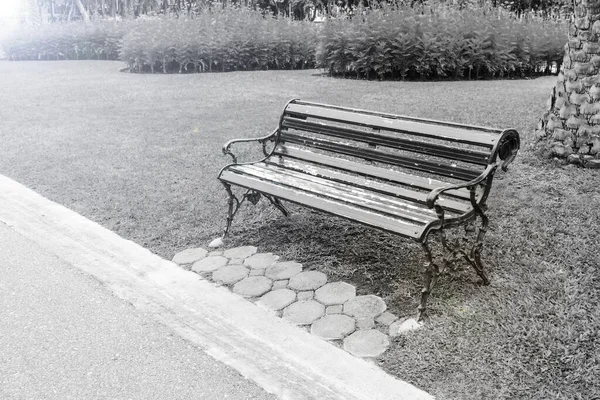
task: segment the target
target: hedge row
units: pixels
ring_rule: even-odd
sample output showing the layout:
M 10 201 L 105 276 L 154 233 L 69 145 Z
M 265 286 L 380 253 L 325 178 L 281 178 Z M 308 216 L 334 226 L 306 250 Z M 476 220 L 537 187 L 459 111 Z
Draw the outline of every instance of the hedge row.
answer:
M 258 11 L 231 8 L 215 12 L 202 14 L 193 19 L 158 19 L 142 21 L 124 37 L 119 58 L 127 63 L 131 71 L 162 72 L 187 72 L 315 68 L 315 50 L 317 43 L 317 30 L 315 25 L 307 22 L 265 16 Z
M 5 40 L 3 45 L 6 55 L 14 60 L 91 59 L 122 59 L 132 72 L 192 72 L 277 69 L 324 68 L 334 75 L 387 79 L 436 79 L 443 78 L 466 79 L 531 75 L 554 63 L 560 64 L 567 39 L 566 23 L 547 21 L 531 16 L 518 19 L 504 10 L 479 8 L 463 10 L 440 7 L 415 9 L 408 7 L 385 7 L 372 10 L 357 10 L 351 18 L 331 19 L 322 24 L 271 17 L 258 11 L 236 8 L 219 9 L 190 18 L 177 19 L 170 17 L 117 21 L 97 21 L 90 23 L 51 24 L 35 30 L 24 30 Z
M 326 22 L 319 36 L 320 44 L 317 54 L 318 65 L 335 75 L 351 75 L 384 79 L 469 78 L 521 76 L 535 74 L 553 63 L 561 64 L 567 37 L 567 25 L 563 22 L 545 21 L 532 15 L 519 19 L 504 10 L 479 8 L 464 10 L 437 7 L 419 10 L 407 7 L 384 7 L 380 9 L 359 12 L 353 19 L 333 20 Z
M 12 60 L 59 60 L 94 59 L 115 60 L 119 59 L 119 51 L 123 37 L 134 25 L 133 21 L 116 21 L 100 20 L 90 24 L 79 22 L 74 22 L 67 24 L 51 24 L 40 27 L 24 29 L 6 37 L 3 41 L 3 48 L 8 58 Z

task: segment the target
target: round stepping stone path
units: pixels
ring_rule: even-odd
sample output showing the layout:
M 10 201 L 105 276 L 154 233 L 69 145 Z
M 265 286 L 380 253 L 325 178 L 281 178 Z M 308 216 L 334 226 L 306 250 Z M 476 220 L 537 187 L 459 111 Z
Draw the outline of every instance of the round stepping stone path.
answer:
M 245 297 L 257 297 L 262 295 L 271 290 L 272 284 L 271 280 L 263 276 L 250 276 L 245 278 L 234 285 L 232 290 L 235 293 Z
M 253 255 L 249 257 L 244 260 L 244 264 L 252 268 L 262 269 L 267 268 L 274 264 L 279 258 L 279 257 L 270 253 L 259 253 Z
M 353 332 L 355 329 L 356 321 L 351 317 L 341 314 L 333 314 L 331 315 L 327 315 L 314 322 L 311 327 L 311 333 L 326 340 L 342 339 Z
M 285 308 L 283 312 L 283 318 L 295 324 L 302 325 L 312 324 L 317 319 L 324 315 L 325 310 L 325 306 L 313 300 L 308 300 L 306 301 L 298 301 Z
M 173 257 L 173 262 L 183 266 L 191 264 L 191 270 L 216 283 L 224 285 L 237 294 L 297 325 L 308 325 L 311 333 L 326 340 L 332 340 L 336 343 L 341 343 L 345 350 L 358 357 L 378 357 L 389 347 L 389 336 L 397 336 L 422 326 L 415 321 L 398 320 L 396 316 L 388 311 L 385 303 L 380 297 L 372 295 L 356 296 L 356 287 L 345 282 L 327 282 L 327 276 L 320 271 L 303 271 L 303 265 L 294 261 L 279 261 L 279 256 L 271 253 L 258 253 L 255 246 L 242 246 L 234 248 L 209 251 L 202 248 L 193 248 L 181 251 Z
M 203 259 L 196 262 L 192 265 L 192 270 L 195 272 L 211 272 L 216 270 L 228 264 L 228 259 L 222 256 L 212 256 Z
M 358 319 L 365 319 L 367 318 L 372 319 L 383 313 L 387 307 L 384 301 L 380 297 L 372 295 L 356 296 L 348 301 L 344 304 L 343 312 Z
M 291 262 L 278 262 L 271 266 L 267 268 L 264 275 L 274 280 L 280 280 L 289 279 L 298 274 L 302 272 L 302 264 L 293 261 Z
M 352 298 L 356 297 L 356 291 L 355 287 L 347 283 L 343 282 L 332 282 L 334 283 L 329 283 L 316 290 L 315 295 L 315 299 L 325 305 L 339 305 L 344 303 Z
M 277 289 L 279 290 L 274 290 L 267 293 L 260 298 L 257 303 L 258 304 L 268 309 L 276 311 L 280 310 L 286 307 L 296 301 L 296 292 L 288 289 Z
M 288 284 L 288 287 L 294 290 L 300 291 L 304 291 L 315 290 L 319 288 L 324 285 L 327 281 L 326 275 L 321 272 L 315 271 L 305 271 L 307 272 L 302 272 L 291 277 Z
M 227 265 L 216 270 L 212 275 L 212 280 L 217 282 L 221 282 L 224 284 L 233 284 L 247 277 L 249 273 L 249 269 L 241 265 Z
M 191 264 L 204 258 L 207 256 L 208 251 L 202 248 L 193 248 L 191 249 L 187 249 L 180 252 L 175 255 L 172 260 L 174 262 L 181 265 L 184 264 Z
M 371 329 L 367 330 L 363 330 L 357 331 L 344 339 L 343 344 L 344 349 L 354 355 L 361 357 L 376 357 L 383 353 L 389 346 L 390 343 L 387 335 L 375 329 Z
M 230 259 L 242 259 L 242 260 L 251 256 L 257 252 L 257 248 L 253 246 L 244 246 L 225 250 L 222 255 Z

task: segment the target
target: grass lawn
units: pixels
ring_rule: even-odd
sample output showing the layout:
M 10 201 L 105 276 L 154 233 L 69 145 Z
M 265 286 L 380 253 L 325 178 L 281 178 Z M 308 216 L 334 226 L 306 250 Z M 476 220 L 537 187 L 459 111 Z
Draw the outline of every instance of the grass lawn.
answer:
M 226 139 L 264 135 L 274 129 L 283 105 L 292 97 L 361 108 L 482 125 L 516 128 L 522 135 L 524 146 L 508 174 L 498 173 L 488 204 L 491 226 L 485 241 L 484 259 L 490 263 L 491 286 L 481 288 L 474 272 L 465 267 L 443 277 L 430 300 L 432 319 L 426 327 L 396 341 L 377 362 L 390 373 L 411 382 L 442 399 L 600 399 L 600 189 L 598 172 L 550 165 L 535 159 L 528 140 L 555 79 L 461 82 L 375 82 L 326 78 L 317 71 L 280 71 L 182 75 L 140 75 L 119 73 L 120 62 L 0 62 L 0 172 L 169 259 L 182 249 L 206 244 L 222 233 L 227 196 L 215 176 L 228 159 L 219 150 Z M 356 284 L 360 293 L 381 294 L 396 315 L 414 315 L 421 283 L 423 256 L 418 246 L 406 240 L 322 214 L 291 206 L 293 216 L 286 219 L 264 202 L 243 208 L 234 221 L 229 245 L 252 244 L 327 273 L 331 280 L 341 279 Z M 253 153 L 241 152 L 246 159 Z

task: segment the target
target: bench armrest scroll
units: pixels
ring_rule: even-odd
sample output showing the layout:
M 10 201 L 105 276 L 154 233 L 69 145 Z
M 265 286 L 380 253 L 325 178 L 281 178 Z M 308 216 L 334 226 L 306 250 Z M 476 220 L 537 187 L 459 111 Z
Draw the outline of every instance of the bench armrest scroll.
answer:
M 231 146 L 235 143 L 250 142 L 257 142 L 262 144 L 263 148 L 263 154 L 268 155 L 266 151 L 266 143 L 269 141 L 273 141 L 275 137 L 278 133 L 279 129 L 276 129 L 270 134 L 266 136 L 257 138 L 251 138 L 233 139 L 225 143 L 222 148 L 223 155 L 228 155 L 232 157 L 234 164 L 237 164 L 237 158 L 231 150 Z
M 428 208 L 434 208 L 437 200 L 442 193 L 451 190 L 466 188 L 470 190 L 485 180 L 491 175 L 493 175 L 498 166 L 497 164 L 490 164 L 482 173 L 481 175 L 474 179 L 468 182 L 454 185 L 450 186 L 437 188 L 431 191 L 428 195 L 426 200 Z

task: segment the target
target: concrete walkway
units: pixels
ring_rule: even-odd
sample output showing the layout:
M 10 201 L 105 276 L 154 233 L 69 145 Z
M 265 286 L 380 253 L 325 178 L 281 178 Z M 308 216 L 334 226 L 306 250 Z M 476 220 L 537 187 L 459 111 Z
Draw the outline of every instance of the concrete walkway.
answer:
M 236 371 L 266 391 L 282 399 L 355 400 L 428 400 L 433 398 L 414 386 L 388 375 L 371 362 L 357 358 L 234 294 L 169 261 L 163 259 L 72 211 L 43 197 L 11 179 L 0 175 L 0 221 L 38 247 L 84 274 L 80 277 L 89 283 L 96 279 L 107 291 L 136 308 L 138 322 L 144 320 L 143 314 L 167 327 L 162 332 L 170 331 Z M 13 327 L 12 342 L 18 342 L 19 332 L 26 336 L 41 324 L 46 313 L 44 307 L 53 305 L 55 295 L 62 294 L 63 301 L 57 304 L 58 315 L 74 313 L 110 317 L 110 312 L 91 312 L 102 307 L 103 299 L 79 292 L 80 282 L 66 280 L 66 286 L 52 292 L 54 285 L 44 284 L 63 281 L 63 277 L 57 276 L 53 279 L 34 280 L 35 286 L 24 279 L 20 286 L 29 288 L 21 294 L 11 288 L 16 282 L 1 287 L 6 310 L 0 310 L 11 322 L 21 312 L 18 299 L 10 301 L 11 296 L 25 295 L 32 298 L 33 309 L 39 309 L 36 326 L 23 324 Z M 77 323 L 76 319 L 53 331 L 46 326 L 54 340 L 37 347 L 51 356 L 60 353 L 77 352 L 87 341 L 85 337 L 103 336 L 95 329 L 70 335 L 70 326 Z M 104 339 L 107 343 L 98 345 L 97 360 L 118 365 L 120 351 L 103 352 L 113 336 L 119 337 L 118 331 L 108 331 Z M 74 357 L 82 364 L 77 368 L 52 362 L 52 356 L 41 370 L 45 372 L 91 370 L 88 357 Z M 3 360 L 18 356 L 22 350 L 2 352 L 6 345 L 0 343 L 0 366 L 6 367 L 12 383 L 22 379 L 26 386 L 29 378 L 20 376 L 26 371 L 14 372 Z M 159 353 L 145 356 L 159 360 L 164 357 L 157 346 L 145 342 L 146 336 L 158 340 L 162 335 L 160 330 L 155 335 L 137 334 L 141 341 L 134 343 L 141 349 L 140 358 L 145 353 L 143 345 L 148 345 L 149 352 Z M 10 271 L 0 270 L 4 275 L 20 275 L 13 271 L 30 259 L 8 245 L 1 251 L 16 257 Z M 125 383 L 142 377 L 128 367 L 109 375 L 110 366 L 106 370 L 107 380 L 122 378 Z M 182 386 L 204 378 L 201 373 L 183 377 Z M 131 359 L 138 371 L 149 373 L 141 360 Z M 174 362 L 183 356 L 179 347 L 169 359 Z M 110 325 L 110 319 L 97 321 L 100 326 Z M 136 320 L 133 314 L 112 315 Z M 35 351 L 27 362 L 33 365 L 37 356 Z M 157 375 L 166 375 L 171 361 Z M 216 392 L 206 398 L 227 398 Z M 88 297 L 93 301 L 86 308 L 82 305 Z M 67 372 L 66 382 L 77 380 Z M 152 382 L 154 378 L 147 375 L 145 382 Z M 187 366 L 191 367 L 197 363 L 192 359 Z M 68 344 L 74 336 L 80 340 Z M 222 379 L 217 384 L 229 385 Z M 50 391 L 57 385 L 43 388 Z M 120 303 L 123 313 L 128 309 Z M 105 358 L 114 353 L 110 362 Z M 185 398 L 203 398 L 197 395 Z M 168 395 L 160 398 L 175 398 Z
M 243 377 L 231 368 L 213 359 L 204 352 L 154 320 L 151 315 L 140 311 L 112 294 L 97 281 L 0 223 L 0 327 L 0 398 L 5 400 L 16 399 L 161 399 L 254 399 L 267 400 L 276 398 Z

